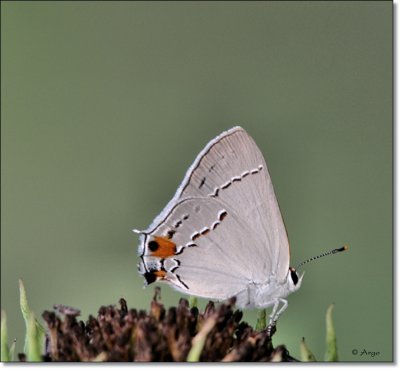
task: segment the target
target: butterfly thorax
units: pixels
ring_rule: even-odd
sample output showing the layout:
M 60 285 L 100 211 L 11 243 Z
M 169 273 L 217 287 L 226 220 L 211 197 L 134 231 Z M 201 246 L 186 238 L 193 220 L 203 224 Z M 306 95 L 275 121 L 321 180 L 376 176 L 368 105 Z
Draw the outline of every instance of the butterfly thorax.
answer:
M 304 273 L 299 277 L 296 271 L 292 268 L 290 268 L 284 281 L 278 281 L 275 275 L 271 275 L 268 281 L 262 283 L 252 282 L 249 284 L 246 290 L 240 292 L 236 297 L 236 305 L 240 308 L 266 308 L 275 304 L 277 300 L 286 298 L 290 294 L 296 291 L 300 288 Z

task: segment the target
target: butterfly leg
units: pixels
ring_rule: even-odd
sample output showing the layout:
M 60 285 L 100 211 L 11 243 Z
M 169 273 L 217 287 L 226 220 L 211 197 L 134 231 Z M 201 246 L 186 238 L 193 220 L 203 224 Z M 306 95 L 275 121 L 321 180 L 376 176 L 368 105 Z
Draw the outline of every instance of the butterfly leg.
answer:
M 279 301 L 283 304 L 282 306 L 276 314 L 275 317 L 275 322 L 276 322 L 281 314 L 287 309 L 288 305 L 288 301 L 284 299 L 279 299 Z
M 276 320 L 275 318 L 279 305 L 280 302 L 279 299 L 277 299 L 274 304 L 273 307 L 271 314 L 269 316 L 269 325 L 270 325 L 277 321 Z
M 276 300 L 271 313 L 269 317 L 270 318 L 267 330 L 268 335 L 271 336 L 275 333 L 276 329 L 276 323 L 279 317 L 286 309 L 288 305 L 288 304 L 287 300 L 283 299 L 279 299 L 277 300 Z M 282 303 L 282 307 L 278 310 L 279 304 Z
M 269 323 L 267 327 L 267 332 L 268 336 L 272 337 L 276 330 L 276 321 L 275 317 L 279 306 L 280 301 L 277 299 L 274 304 L 271 314 L 269 316 Z

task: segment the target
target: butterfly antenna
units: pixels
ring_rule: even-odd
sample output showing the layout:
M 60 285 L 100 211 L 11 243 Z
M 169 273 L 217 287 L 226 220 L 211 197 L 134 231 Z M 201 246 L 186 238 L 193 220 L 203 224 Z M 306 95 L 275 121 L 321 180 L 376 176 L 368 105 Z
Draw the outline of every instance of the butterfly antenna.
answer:
M 295 269 L 297 270 L 305 264 L 325 256 L 336 254 L 336 253 L 348 250 L 349 247 L 347 245 L 341 246 L 343 247 L 333 249 L 328 252 L 323 253 L 317 256 L 312 257 L 300 263 Z

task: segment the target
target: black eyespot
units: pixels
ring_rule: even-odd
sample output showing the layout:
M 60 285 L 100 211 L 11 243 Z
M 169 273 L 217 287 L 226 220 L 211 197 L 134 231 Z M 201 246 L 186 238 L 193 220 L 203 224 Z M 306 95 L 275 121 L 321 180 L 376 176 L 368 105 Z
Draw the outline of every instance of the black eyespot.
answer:
M 297 285 L 299 279 L 297 274 L 295 270 L 292 267 L 290 270 L 292 280 L 295 286 Z
M 149 284 L 150 284 L 156 281 L 156 275 L 152 272 L 145 272 L 147 273 L 143 273 L 145 274 L 143 275 L 148 285 Z
M 150 251 L 154 252 L 155 251 L 159 248 L 159 244 L 157 242 L 153 240 L 154 241 L 150 241 L 148 244 L 148 248 L 149 246 Z

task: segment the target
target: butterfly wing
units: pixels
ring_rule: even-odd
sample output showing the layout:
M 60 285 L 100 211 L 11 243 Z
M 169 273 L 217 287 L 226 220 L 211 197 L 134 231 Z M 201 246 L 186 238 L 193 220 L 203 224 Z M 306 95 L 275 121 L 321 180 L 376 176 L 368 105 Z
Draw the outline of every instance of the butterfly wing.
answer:
M 234 270 L 234 274 L 239 273 L 244 280 L 251 277 L 260 280 L 274 273 L 279 281 L 284 281 L 289 267 L 289 246 L 285 228 L 265 161 L 253 139 L 240 127 L 235 127 L 216 137 L 203 149 L 187 172 L 183 181 L 172 199 L 144 233 L 139 250 L 140 255 L 149 257 L 150 253 L 148 243 L 152 237 L 169 237 L 168 234 L 177 232 L 175 225 L 179 224 L 179 241 L 173 253 L 184 253 L 183 248 L 189 248 L 198 269 L 193 269 L 191 278 L 200 278 L 199 265 L 201 257 L 210 263 L 202 269 L 206 273 L 211 269 L 226 270 L 237 264 L 242 271 Z M 199 223 L 189 223 L 184 220 L 184 209 L 195 202 L 210 203 L 207 207 L 219 206 L 233 214 L 228 228 L 222 227 L 219 231 L 203 237 L 198 247 L 190 248 L 191 238 L 191 231 L 199 233 L 214 218 L 204 219 Z M 193 263 L 185 265 L 184 260 L 179 259 L 181 272 L 197 267 Z M 211 253 L 212 259 L 206 257 L 200 247 L 210 253 L 213 245 L 223 249 Z M 148 259 L 147 264 L 154 268 L 161 257 L 153 256 L 159 259 Z M 164 259 L 175 258 L 171 255 L 164 257 L 168 253 L 163 253 Z M 219 267 L 219 261 L 224 262 L 225 269 Z M 185 259 L 190 254 L 185 249 Z M 142 265 L 140 269 L 144 270 L 146 265 Z
M 241 221 L 239 215 L 230 207 L 213 198 L 187 198 L 178 203 L 152 233 L 144 236 L 144 241 L 148 246 L 142 256 L 142 271 L 148 282 L 159 279 L 172 283 L 174 287 L 183 292 L 207 298 L 222 299 L 236 295 L 247 288 L 250 283 L 255 282 L 262 283 L 266 280 L 257 280 L 259 270 L 271 270 L 271 261 L 266 255 L 262 258 L 254 258 L 254 254 L 262 252 L 263 245 L 248 229 Z

